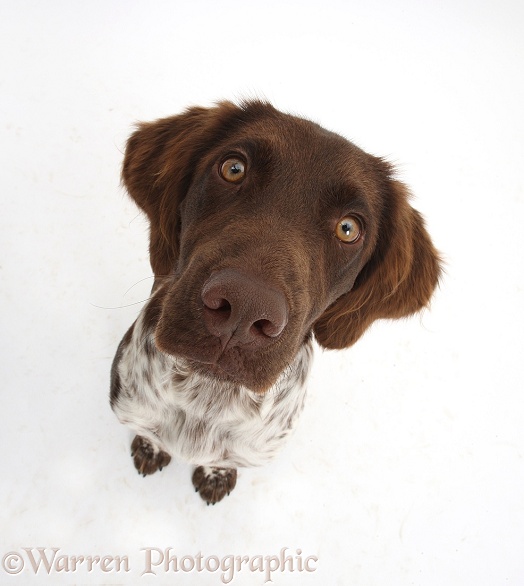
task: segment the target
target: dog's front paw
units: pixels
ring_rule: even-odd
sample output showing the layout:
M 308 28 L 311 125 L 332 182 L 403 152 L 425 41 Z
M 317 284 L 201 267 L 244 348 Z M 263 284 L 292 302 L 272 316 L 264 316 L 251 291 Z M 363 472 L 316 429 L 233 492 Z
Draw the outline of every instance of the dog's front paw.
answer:
M 233 490 L 236 484 L 237 474 L 237 470 L 233 468 L 220 468 L 214 467 L 200 466 L 195 469 L 192 478 L 193 484 L 196 490 L 207 504 L 214 504 L 221 500 Z
M 144 476 L 152 474 L 157 471 L 168 465 L 171 460 L 171 456 L 158 448 L 147 439 L 137 435 L 134 439 L 131 446 L 131 455 L 133 458 L 135 467 L 139 473 Z

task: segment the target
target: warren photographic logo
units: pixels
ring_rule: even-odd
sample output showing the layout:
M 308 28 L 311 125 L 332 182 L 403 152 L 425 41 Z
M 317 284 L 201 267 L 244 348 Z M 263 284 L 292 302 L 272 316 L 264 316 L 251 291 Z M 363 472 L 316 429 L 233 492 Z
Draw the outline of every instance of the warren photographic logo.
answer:
M 90 572 L 96 569 L 104 573 L 130 571 L 128 556 L 70 555 L 62 554 L 60 548 L 22 548 L 22 551 L 12 551 L 4 555 L 2 559 L 2 568 L 5 573 L 13 575 L 20 574 L 25 568 L 35 574 L 39 573 L 61 573 L 76 572 L 82 568 Z
M 133 557 L 134 565 L 133 569 L 129 555 L 72 555 L 65 553 L 59 548 L 39 548 L 22 548 L 17 551 L 11 551 L 2 556 L 1 568 L 4 573 L 14 576 L 26 573 L 38 574 L 89 573 L 116 574 L 134 571 L 140 576 L 151 575 L 155 576 L 182 573 L 215 574 L 222 584 L 231 584 L 239 574 L 251 573 L 260 575 L 264 584 L 278 581 L 278 576 L 287 573 L 314 573 L 317 569 L 318 557 L 304 554 L 299 548 L 293 551 L 286 547 L 281 548 L 277 555 L 226 555 L 221 557 L 214 555 L 204 556 L 200 551 L 195 555 L 177 555 L 175 549 L 170 547 L 164 549 L 151 547 L 141 549 L 139 564 Z

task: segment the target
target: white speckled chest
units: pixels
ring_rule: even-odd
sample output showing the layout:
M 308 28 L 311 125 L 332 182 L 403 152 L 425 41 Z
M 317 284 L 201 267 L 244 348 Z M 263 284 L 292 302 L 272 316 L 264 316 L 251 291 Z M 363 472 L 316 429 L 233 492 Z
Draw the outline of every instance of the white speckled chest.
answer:
M 154 345 L 153 333 L 144 327 L 145 306 L 135 323 L 130 339 L 122 346 L 120 359 L 115 366 L 121 388 L 112 406 L 120 421 L 151 441 L 157 448 L 165 451 L 175 457 L 193 464 L 221 467 L 255 466 L 264 464 L 277 453 L 294 427 L 297 419 L 303 409 L 306 393 L 306 384 L 312 360 L 312 341 L 305 342 L 294 360 L 285 370 L 274 385 L 264 395 L 255 393 L 241 386 L 213 379 L 191 371 L 185 361 L 162 353 Z

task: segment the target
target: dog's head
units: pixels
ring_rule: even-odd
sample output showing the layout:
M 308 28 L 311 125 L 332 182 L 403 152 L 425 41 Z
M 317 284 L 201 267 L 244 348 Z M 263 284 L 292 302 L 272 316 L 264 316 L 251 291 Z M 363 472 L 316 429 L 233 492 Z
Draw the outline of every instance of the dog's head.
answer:
M 384 160 L 371 156 L 343 138 L 307 120 L 281 113 L 266 103 L 254 101 L 239 106 L 226 102 L 212 108 L 192 108 L 180 115 L 141 125 L 128 141 L 122 176 L 129 193 L 150 219 L 150 259 L 160 290 L 155 336 L 158 347 L 169 354 L 185 357 L 197 369 L 212 376 L 236 382 L 261 393 L 271 386 L 294 357 L 303 342 L 314 332 L 319 343 L 328 349 L 351 346 L 375 319 L 406 317 L 428 304 L 439 277 L 439 259 L 419 214 L 409 205 L 407 188 L 392 177 L 394 171 Z

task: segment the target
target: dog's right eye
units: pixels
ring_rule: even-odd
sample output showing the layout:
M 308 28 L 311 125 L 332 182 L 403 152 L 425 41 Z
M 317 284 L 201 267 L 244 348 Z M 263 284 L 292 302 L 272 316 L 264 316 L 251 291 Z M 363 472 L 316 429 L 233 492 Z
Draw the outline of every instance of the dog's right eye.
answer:
M 243 160 L 236 157 L 232 157 L 225 160 L 221 165 L 219 169 L 220 174 L 222 178 L 229 182 L 234 183 L 238 183 L 244 178 L 245 174 L 245 164 Z

